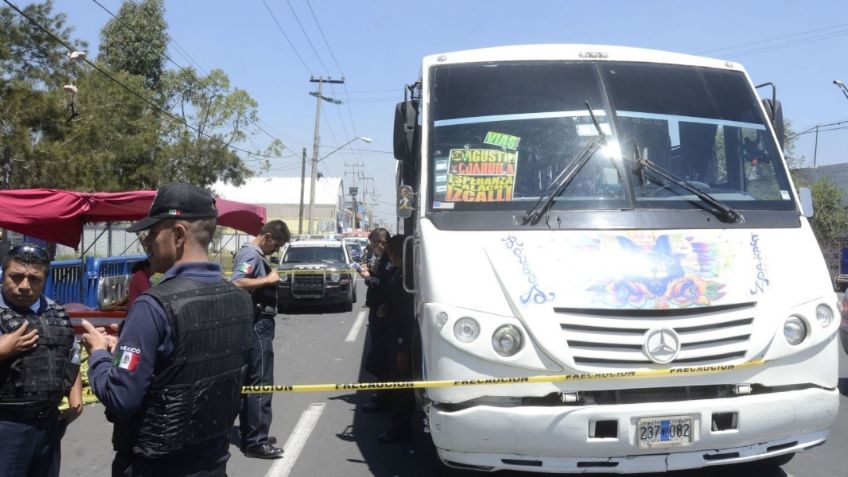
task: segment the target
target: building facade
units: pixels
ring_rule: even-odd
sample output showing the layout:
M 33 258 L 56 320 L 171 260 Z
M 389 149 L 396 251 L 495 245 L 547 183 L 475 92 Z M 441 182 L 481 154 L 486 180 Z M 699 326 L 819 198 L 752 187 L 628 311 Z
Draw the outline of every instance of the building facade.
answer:
M 310 180 L 303 181 L 302 210 L 301 214 L 301 177 L 253 177 L 240 186 L 234 186 L 230 184 L 216 183 L 213 187 L 214 192 L 225 199 L 265 206 L 268 221 L 279 219 L 285 221 L 293 234 L 328 234 L 345 232 L 352 226 L 351 213 L 345 206 L 344 184 L 342 179 L 322 177 L 316 181 L 315 194 L 312 217 L 312 227 L 310 227 L 309 207 L 310 197 Z

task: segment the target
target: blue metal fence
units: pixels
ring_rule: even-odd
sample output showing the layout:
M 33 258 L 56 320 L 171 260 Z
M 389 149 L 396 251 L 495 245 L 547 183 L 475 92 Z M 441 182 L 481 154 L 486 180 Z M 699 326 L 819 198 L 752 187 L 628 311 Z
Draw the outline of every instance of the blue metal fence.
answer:
M 98 287 L 100 279 L 116 276 L 129 276 L 135 263 L 145 259 L 143 255 L 101 258 L 86 257 L 84 269 L 80 259 L 64 260 L 58 260 L 51 262 L 51 272 L 45 287 L 45 295 L 61 304 L 72 303 L 80 303 L 95 309 L 99 308 L 98 297 Z

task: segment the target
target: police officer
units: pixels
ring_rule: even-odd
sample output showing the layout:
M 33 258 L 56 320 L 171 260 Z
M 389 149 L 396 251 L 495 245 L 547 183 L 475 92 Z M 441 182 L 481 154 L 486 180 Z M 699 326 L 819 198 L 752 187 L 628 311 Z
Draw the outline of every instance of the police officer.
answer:
M 208 261 L 207 248 L 215 232 L 217 217 L 214 198 L 204 189 L 184 183 L 166 185 L 158 191 L 147 217 L 129 227 L 128 231 L 141 233 L 141 241 L 148 251 L 152 271 L 165 274 L 160 284 L 142 293 L 131 306 L 116 343 L 85 320 L 83 340 L 90 354 L 88 375 L 93 392 L 106 408 L 108 417 L 114 424 L 112 441 L 116 452 L 112 468 L 112 476 L 225 476 L 229 442 L 229 433 L 237 412 L 249 348 L 253 306 L 248 294 L 222 279 L 220 265 Z
M 274 376 L 274 357 L 273 342 L 275 331 L 274 319 L 277 313 L 277 292 L 279 277 L 276 271 L 266 262 L 265 257 L 274 253 L 292 237 L 287 226 L 282 220 L 274 220 L 264 225 L 257 236 L 250 242 L 242 246 L 234 259 L 232 280 L 235 285 L 252 293 L 254 308 L 254 321 L 246 385 L 272 385 Z M 242 397 L 242 406 L 239 417 L 242 452 L 248 457 L 275 459 L 283 457 L 283 449 L 275 446 L 276 439 L 268 435 L 272 418 L 271 394 L 247 394 Z
M 82 411 L 81 383 L 79 379 L 79 350 L 69 318 L 62 307 L 42 295 L 50 265 L 48 253 L 40 247 L 28 243 L 9 250 L 2 264 L 3 275 L 0 296 L 0 437 L 0 474 L 10 477 L 23 476 L 58 476 L 60 453 L 61 425 L 58 406 L 64 396 L 68 395 L 71 412 L 64 415 L 71 421 Z
M 377 228 L 370 232 L 368 238 L 373 251 L 373 257 L 368 269 L 360 272 L 365 281 L 367 287 L 365 305 L 369 308 L 368 327 L 370 347 L 365 360 L 365 369 L 380 381 L 386 381 L 390 375 L 387 366 L 387 351 L 384 345 L 382 320 L 377 313 L 380 307 L 386 303 L 388 282 L 394 272 L 386 250 L 390 234 L 385 228 Z M 389 410 L 390 404 L 388 399 L 384 393 L 378 393 L 372 397 L 371 401 L 362 406 L 363 412 L 369 413 Z
M 383 347 L 386 351 L 388 375 L 388 379 L 395 382 L 412 380 L 411 356 L 415 323 L 413 295 L 403 289 L 403 245 L 406 236 L 394 235 L 388 241 L 385 253 L 391 262 L 393 271 L 387 285 L 385 303 L 379 307 L 377 314 L 381 318 Z M 377 441 L 382 444 L 390 444 L 410 440 L 413 432 L 412 419 L 415 408 L 415 392 L 411 389 L 385 391 L 390 402 L 391 414 L 391 428 L 377 436 Z

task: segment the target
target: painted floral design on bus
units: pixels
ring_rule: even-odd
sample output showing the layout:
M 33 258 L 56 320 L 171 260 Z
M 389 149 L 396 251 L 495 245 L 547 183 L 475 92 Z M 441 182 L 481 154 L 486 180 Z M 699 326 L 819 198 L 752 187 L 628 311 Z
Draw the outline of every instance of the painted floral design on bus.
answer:
M 692 237 L 660 235 L 640 233 L 629 236 L 615 236 L 612 243 L 604 243 L 601 247 L 616 258 L 619 274 L 596 281 L 587 290 L 594 295 L 594 301 L 617 308 L 634 308 L 659 309 L 707 306 L 724 296 L 724 284 L 715 279 L 719 277 L 715 249 L 710 244 L 697 241 Z
M 524 249 L 524 243 L 518 240 L 516 236 L 511 234 L 501 239 L 506 249 L 511 251 L 521 267 L 523 275 L 525 276 L 529 289 L 524 293 L 520 297 L 521 304 L 527 306 L 530 302 L 540 305 L 555 300 L 556 294 L 552 292 L 546 292 L 539 288 L 537 274 L 533 271 Z

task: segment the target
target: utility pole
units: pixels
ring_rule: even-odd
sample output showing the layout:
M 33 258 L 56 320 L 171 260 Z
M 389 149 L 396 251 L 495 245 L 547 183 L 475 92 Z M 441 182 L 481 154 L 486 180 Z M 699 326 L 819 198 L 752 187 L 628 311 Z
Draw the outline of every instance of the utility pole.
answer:
M 317 169 L 320 138 L 320 122 L 321 100 L 327 101 L 336 104 L 341 104 L 341 101 L 323 96 L 323 83 L 340 84 L 344 84 L 344 78 L 340 79 L 325 78 L 319 76 L 318 78 L 310 77 L 310 82 L 314 83 L 318 83 L 318 91 L 309 93 L 316 97 L 316 115 L 314 131 L 313 146 L 312 165 L 310 185 L 310 198 L 308 210 L 308 214 L 309 222 L 308 227 L 309 233 L 314 233 L 314 218 L 313 213 L 315 197 L 315 190 L 317 178 Z
M 357 184 L 357 177 L 358 169 L 364 168 L 364 165 L 360 163 L 355 163 L 351 164 L 345 163 L 346 171 L 349 167 L 351 176 L 351 185 L 350 189 L 358 189 Z M 357 229 L 357 218 L 358 208 L 357 203 L 355 195 L 352 204 L 352 212 L 353 218 L 352 222 L 353 226 L 353 229 Z M 363 192 L 363 199 L 362 203 L 364 203 L 365 192 Z
M 815 136 L 813 166 L 814 170 L 816 168 L 817 150 L 818 139 L 819 131 L 819 125 L 816 125 L 815 130 Z
M 305 178 L 306 162 L 307 152 L 305 147 L 303 147 L 302 152 L 302 159 L 301 182 L 300 196 L 299 211 L 299 219 L 298 234 L 303 235 L 303 226 L 304 204 L 304 196 Z

